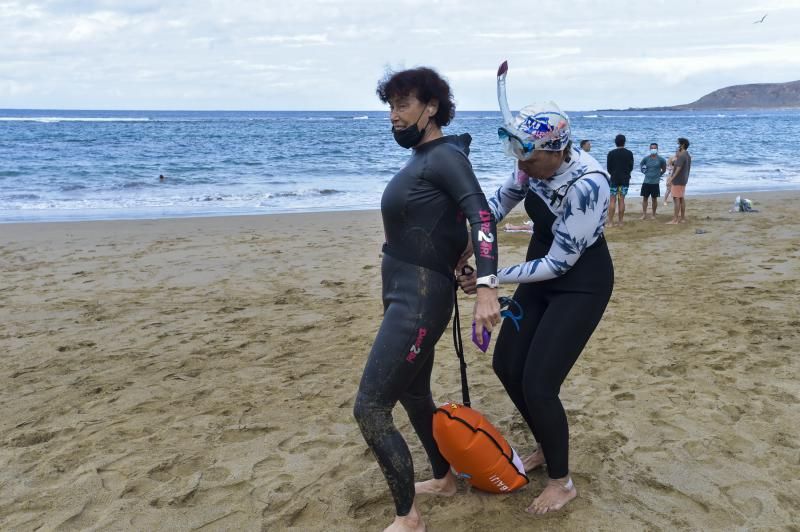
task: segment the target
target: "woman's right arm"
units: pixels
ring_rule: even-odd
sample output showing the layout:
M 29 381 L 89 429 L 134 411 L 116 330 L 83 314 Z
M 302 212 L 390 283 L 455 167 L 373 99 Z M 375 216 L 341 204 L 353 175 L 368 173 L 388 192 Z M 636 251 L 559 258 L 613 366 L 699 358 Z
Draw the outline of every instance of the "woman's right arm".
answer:
M 500 186 L 497 190 L 488 200 L 489 207 L 495 219 L 498 224 L 518 203 L 524 199 L 528 188 L 528 177 L 518 169 L 504 184 Z

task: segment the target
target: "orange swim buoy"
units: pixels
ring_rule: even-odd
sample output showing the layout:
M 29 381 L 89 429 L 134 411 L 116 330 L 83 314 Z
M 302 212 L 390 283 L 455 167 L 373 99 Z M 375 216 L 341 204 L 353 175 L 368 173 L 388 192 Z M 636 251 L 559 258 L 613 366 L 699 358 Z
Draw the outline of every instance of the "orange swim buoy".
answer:
M 455 403 L 446 403 L 435 410 L 433 421 L 433 436 L 441 453 L 450 464 L 458 476 L 466 479 L 476 488 L 493 493 L 509 493 L 526 485 L 529 480 L 525 472 L 521 459 L 495 427 L 481 414 L 470 407 Z

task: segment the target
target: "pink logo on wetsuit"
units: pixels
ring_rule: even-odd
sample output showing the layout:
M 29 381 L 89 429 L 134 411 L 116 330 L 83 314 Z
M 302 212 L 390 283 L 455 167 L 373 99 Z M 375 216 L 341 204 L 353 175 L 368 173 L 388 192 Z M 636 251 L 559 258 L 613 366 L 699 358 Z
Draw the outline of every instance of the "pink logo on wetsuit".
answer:
M 427 333 L 426 328 L 420 328 L 417 336 L 415 344 L 411 346 L 408 354 L 406 359 L 409 363 L 413 363 L 415 359 L 421 350 L 421 344 Z
M 494 234 L 491 231 L 491 212 L 480 209 L 479 214 L 482 222 L 478 237 L 480 244 L 479 252 L 481 257 L 489 259 L 493 259 L 492 251 L 494 250 L 493 244 L 495 240 Z

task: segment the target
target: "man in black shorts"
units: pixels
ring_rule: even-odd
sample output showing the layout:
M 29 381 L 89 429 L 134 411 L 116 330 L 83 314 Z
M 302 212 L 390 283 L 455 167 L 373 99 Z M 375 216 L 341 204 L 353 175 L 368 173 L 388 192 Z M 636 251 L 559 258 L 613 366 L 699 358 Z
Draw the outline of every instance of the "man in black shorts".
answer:
M 641 188 L 642 204 L 642 213 L 641 220 L 647 220 L 647 209 L 648 197 L 652 198 L 652 219 L 655 220 L 658 201 L 660 194 L 660 187 L 659 182 L 666 171 L 666 160 L 661 157 L 658 153 L 658 143 L 650 143 L 650 154 L 643 158 L 640 163 L 640 169 L 644 176 L 644 180 Z

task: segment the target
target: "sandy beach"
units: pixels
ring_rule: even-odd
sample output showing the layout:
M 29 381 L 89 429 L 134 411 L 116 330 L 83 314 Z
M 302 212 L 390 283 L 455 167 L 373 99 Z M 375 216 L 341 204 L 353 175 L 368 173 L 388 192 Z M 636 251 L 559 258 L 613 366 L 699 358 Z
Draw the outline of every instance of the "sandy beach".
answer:
M 0 225 L 0 383 L 0 530 L 382 530 L 394 514 L 389 490 L 352 417 L 353 400 L 365 359 L 381 319 L 379 269 L 383 232 L 378 211 L 162 220 Z M 504 496 L 482 494 L 462 484 L 456 498 L 419 500 L 430 531 L 541 530 L 800 530 L 800 303 L 800 192 L 750 194 L 759 213 L 728 213 L 734 195 L 692 197 L 689 190 L 686 225 L 668 226 L 672 207 L 660 206 L 659 221 L 638 221 L 642 199 L 631 193 L 626 226 L 606 231 L 616 269 L 616 287 L 604 319 L 561 390 L 571 425 L 571 465 L 580 496 L 564 511 L 541 519 L 523 512 L 546 479 L 540 470 L 522 491 Z M 490 357 L 468 346 L 473 405 L 487 415 L 521 453 L 531 450 L 532 439 L 492 371 Z M 447 332 L 438 346 L 433 395 L 438 402 L 461 399 L 457 361 Z M 412 447 L 418 480 L 430 477 L 428 464 L 401 407 L 394 418 Z M 502 266 L 524 258 L 528 235 L 500 233 Z M 460 297 L 462 315 L 470 314 L 472 299 Z M 515 212 L 510 221 L 520 223 L 524 214 Z

